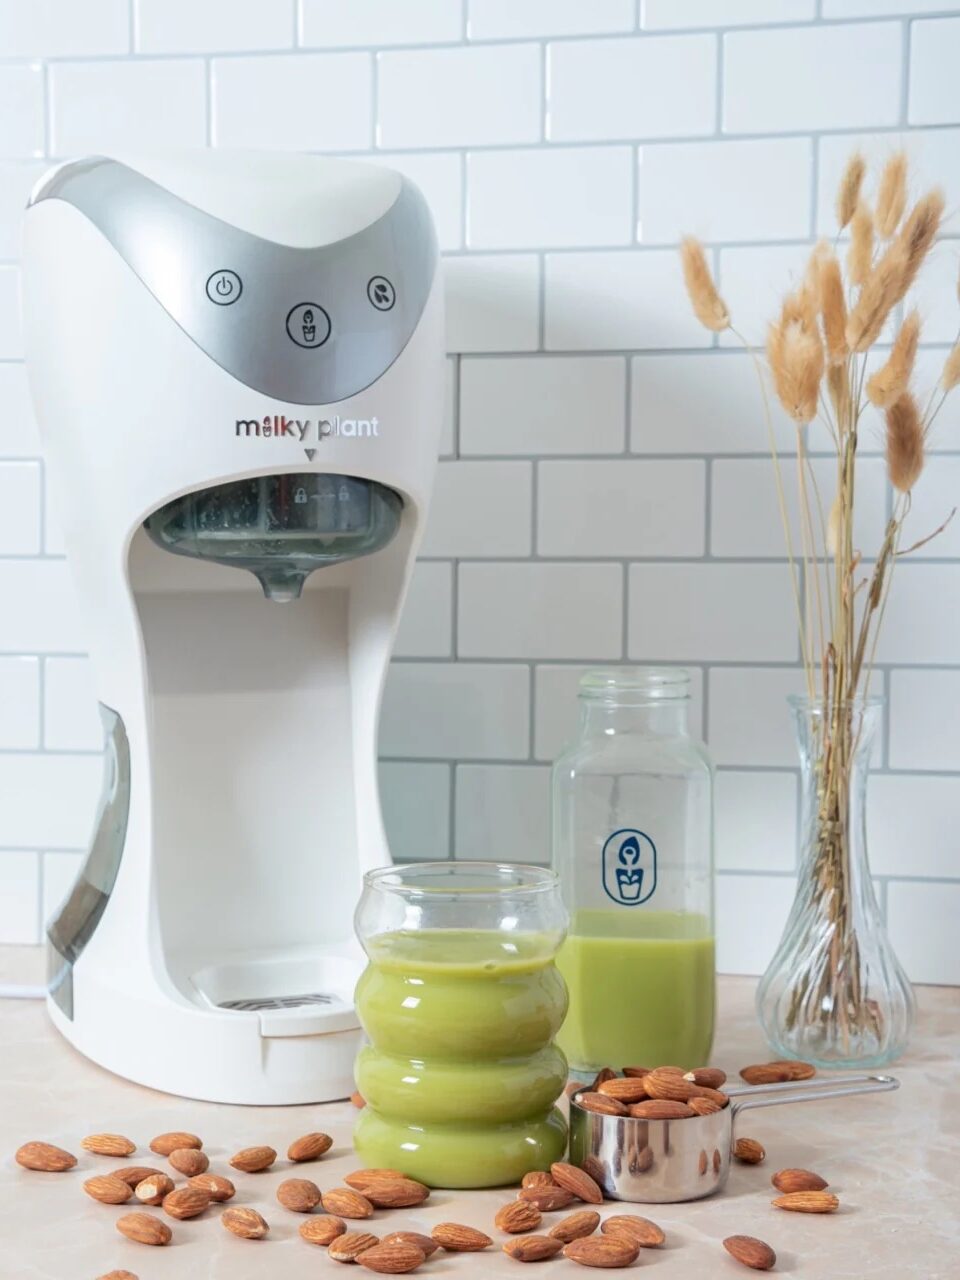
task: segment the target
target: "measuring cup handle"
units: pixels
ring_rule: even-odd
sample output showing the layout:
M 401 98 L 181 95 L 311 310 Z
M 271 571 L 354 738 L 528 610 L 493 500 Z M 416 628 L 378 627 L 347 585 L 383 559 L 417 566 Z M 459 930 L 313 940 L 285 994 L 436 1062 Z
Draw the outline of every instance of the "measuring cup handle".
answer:
M 884 1092 L 898 1089 L 900 1084 L 898 1079 L 889 1075 L 862 1074 L 839 1079 L 827 1079 L 769 1084 L 724 1090 L 731 1099 L 731 1108 L 735 1114 L 743 1110 L 789 1103 L 795 1103 L 878 1092 Z

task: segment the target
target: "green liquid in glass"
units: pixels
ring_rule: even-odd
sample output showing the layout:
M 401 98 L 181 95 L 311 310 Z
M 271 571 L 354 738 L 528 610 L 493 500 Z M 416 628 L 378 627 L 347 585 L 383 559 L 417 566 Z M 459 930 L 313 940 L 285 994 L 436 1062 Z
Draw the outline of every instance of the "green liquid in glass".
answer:
M 645 1065 L 676 1065 L 692 1067 L 707 1063 L 713 1039 L 715 1008 L 715 970 L 714 941 L 704 917 L 692 914 L 595 909 L 577 912 L 556 963 L 569 989 L 570 1008 L 558 1041 L 569 1059 L 573 1072 L 595 1071 L 604 1066 Z
M 537 934 L 512 935 L 496 930 L 426 930 L 382 935 L 372 941 L 368 966 L 357 985 L 356 1002 L 361 1022 L 371 1042 L 357 1057 L 357 1085 L 368 1104 L 357 1120 L 353 1146 L 366 1166 L 396 1168 L 429 1185 L 450 1188 L 487 1187 L 515 1183 L 531 1169 L 544 1169 L 563 1156 L 567 1125 L 553 1105 L 567 1079 L 567 1064 L 561 1051 L 552 1042 L 567 1010 L 565 986 L 553 962 L 553 941 Z

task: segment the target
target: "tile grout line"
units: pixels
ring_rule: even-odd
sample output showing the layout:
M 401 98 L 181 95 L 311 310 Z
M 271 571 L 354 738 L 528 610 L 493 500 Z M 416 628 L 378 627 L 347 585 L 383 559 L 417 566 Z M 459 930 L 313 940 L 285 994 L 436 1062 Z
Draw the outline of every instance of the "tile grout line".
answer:
M 395 54 L 431 52 L 483 51 L 543 42 L 547 44 L 648 43 L 663 40 L 683 40 L 706 35 L 715 36 L 749 34 L 777 36 L 795 31 L 820 30 L 831 31 L 851 27 L 893 26 L 899 22 L 947 19 L 957 16 L 952 10 L 933 10 L 841 17 L 826 19 L 813 18 L 780 22 L 756 22 L 675 27 L 631 28 L 609 31 L 470 37 L 462 35 L 445 39 L 422 40 L 414 43 L 351 43 L 335 45 L 301 43 L 275 48 L 253 49 L 249 48 L 235 49 L 215 46 L 187 51 L 128 50 L 124 52 L 66 53 L 43 56 L 52 63 L 113 64 L 126 60 L 137 62 L 186 60 L 192 57 L 207 56 L 231 60 L 258 58 L 288 59 L 304 55 L 321 58 L 378 49 Z M 29 61 L 27 55 L 0 56 L 0 67 Z
M 900 90 L 901 99 L 900 106 L 900 123 L 905 128 L 909 126 L 909 102 L 911 75 L 912 43 L 913 22 L 910 18 L 905 18 L 902 25 L 903 34 L 902 38 L 901 55 L 902 60 Z

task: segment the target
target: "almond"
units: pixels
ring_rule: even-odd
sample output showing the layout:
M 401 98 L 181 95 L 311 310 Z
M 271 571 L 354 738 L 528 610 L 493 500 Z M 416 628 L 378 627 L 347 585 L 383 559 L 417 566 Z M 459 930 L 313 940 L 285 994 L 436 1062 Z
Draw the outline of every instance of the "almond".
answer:
M 607 1094 L 599 1092 L 586 1092 L 578 1095 L 575 1099 L 576 1104 L 586 1110 L 602 1114 L 623 1116 L 628 1114 L 626 1104 L 618 1099 Z
M 561 1220 L 550 1229 L 548 1234 L 564 1243 L 568 1243 L 575 1239 L 583 1238 L 594 1233 L 600 1223 L 600 1216 L 597 1212 L 590 1210 L 583 1210 L 574 1213 Z
M 481 1251 L 491 1246 L 493 1242 L 491 1238 L 479 1230 L 456 1223 L 441 1223 L 434 1227 L 431 1233 L 433 1239 L 444 1250 L 454 1252 L 466 1252 Z
M 133 1194 L 132 1188 L 123 1180 L 110 1175 L 90 1177 L 83 1184 L 84 1191 L 93 1198 L 104 1204 L 122 1204 L 127 1202 Z
M 127 1238 L 138 1243 L 154 1246 L 163 1246 L 168 1244 L 173 1236 L 169 1226 L 157 1217 L 141 1212 L 134 1212 L 122 1216 L 116 1220 L 116 1229 Z
M 422 1250 L 412 1243 L 400 1242 L 388 1243 L 383 1242 L 363 1251 L 356 1259 L 359 1265 L 373 1272 L 386 1275 L 408 1273 L 414 1270 L 425 1261 L 426 1256 Z
M 759 1164 L 765 1159 L 766 1153 L 761 1143 L 751 1138 L 741 1138 L 736 1140 L 733 1150 L 734 1157 L 742 1163 L 753 1164 Z
M 395 1179 L 403 1179 L 407 1176 L 398 1170 L 386 1168 L 356 1170 L 344 1177 L 343 1181 L 349 1186 L 358 1191 L 364 1191 L 366 1187 L 372 1183 Z
M 139 1182 L 134 1190 L 137 1199 L 140 1203 L 155 1206 L 161 1204 L 167 1195 L 175 1189 L 174 1181 L 167 1175 L 162 1173 L 157 1173 Z
M 101 1275 L 97 1280 L 139 1280 L 135 1274 L 125 1270 L 115 1270 Z
M 700 1086 L 689 1081 L 675 1071 L 659 1068 L 643 1078 L 641 1082 L 648 1098 L 684 1102 L 700 1093 Z
M 628 1238 L 644 1249 L 658 1247 L 665 1242 L 665 1233 L 655 1222 L 638 1215 L 626 1214 L 609 1217 L 602 1223 L 601 1230 L 603 1234 Z
M 317 1160 L 329 1151 L 333 1144 L 332 1136 L 324 1133 L 318 1132 L 304 1135 L 294 1141 L 289 1147 L 287 1153 L 288 1159 L 294 1162 L 307 1162 Z
M 556 1256 L 563 1247 L 563 1241 L 558 1238 L 548 1235 L 532 1235 L 506 1242 L 502 1247 L 504 1252 L 516 1260 L 522 1262 L 534 1262 L 544 1260 Z
M 789 1168 L 776 1172 L 771 1179 L 773 1186 L 783 1193 L 792 1193 L 806 1191 L 823 1191 L 829 1186 L 828 1182 L 819 1175 L 808 1170 Z
M 703 1097 L 694 1097 L 689 1099 L 686 1104 L 693 1113 L 700 1116 L 718 1113 L 721 1109 L 719 1104 L 709 1098 Z
M 623 1235 L 605 1235 L 600 1237 L 596 1236 L 574 1240 L 563 1247 L 563 1256 L 584 1266 L 600 1268 L 616 1268 L 625 1267 L 633 1263 L 639 1255 L 640 1247 L 636 1242 Z
M 651 1068 L 642 1066 L 624 1066 L 622 1069 L 623 1076 L 630 1078 L 637 1078 L 641 1079 L 651 1072 Z
M 147 1166 L 126 1166 L 112 1171 L 112 1176 L 118 1177 L 124 1180 L 134 1189 L 141 1182 L 151 1177 L 162 1173 L 163 1171 Z
M 306 1241 L 313 1244 L 327 1246 L 335 1239 L 346 1232 L 346 1224 L 341 1218 L 331 1215 L 318 1215 L 307 1220 L 299 1226 L 299 1235 Z
M 303 1213 L 308 1213 L 320 1203 L 321 1194 L 318 1186 L 312 1180 L 295 1178 L 281 1182 L 276 1191 L 276 1198 L 282 1206 L 294 1212 Z
M 222 1225 L 233 1234 L 239 1237 L 247 1239 L 261 1239 L 269 1232 L 269 1226 L 265 1219 L 254 1209 L 247 1207 L 232 1207 L 225 1210 L 221 1216 Z
M 353 1092 L 350 1097 L 350 1101 L 356 1108 L 361 1109 L 366 1106 L 366 1102 L 362 1095 L 358 1092 Z
M 367 1198 L 356 1190 L 348 1188 L 336 1188 L 322 1193 L 322 1205 L 325 1212 L 349 1219 L 366 1219 L 373 1215 L 373 1206 Z
M 416 1206 L 424 1202 L 429 1196 L 430 1192 L 427 1186 L 415 1180 L 406 1178 L 391 1178 L 368 1183 L 364 1189 L 363 1194 L 375 1208 L 395 1208 Z
M 587 1090 L 588 1086 L 587 1082 L 572 1080 L 565 1086 L 564 1095 L 569 1098 L 573 1096 L 579 1092 Z
M 725 1082 L 727 1078 L 726 1073 L 719 1068 L 707 1067 L 700 1067 L 684 1073 L 684 1079 L 695 1084 L 715 1089 L 719 1089 Z
M 518 1194 L 518 1199 L 533 1204 L 542 1212 L 552 1212 L 568 1208 L 574 1202 L 575 1196 L 568 1190 L 555 1185 L 551 1187 L 539 1187 L 521 1188 Z
M 731 1256 L 744 1265 L 752 1269 L 761 1270 L 769 1270 L 775 1265 L 776 1257 L 774 1250 L 765 1242 L 754 1237 L 743 1235 L 734 1235 L 723 1240 L 723 1246 Z
M 512 1234 L 517 1234 L 531 1231 L 540 1226 L 542 1219 L 541 1211 L 531 1202 L 518 1199 L 501 1207 L 495 1216 L 494 1224 L 499 1230 Z
M 597 1092 L 625 1103 L 631 1103 L 640 1101 L 650 1096 L 646 1089 L 645 1082 L 651 1077 L 647 1076 L 640 1079 L 634 1078 L 622 1078 L 618 1077 L 604 1081 L 598 1086 Z
M 111 1134 L 95 1134 L 82 1139 L 80 1145 L 86 1150 L 97 1155 L 127 1157 L 136 1150 L 136 1144 L 129 1139 L 121 1135 Z
M 797 1061 L 779 1061 L 763 1064 L 757 1064 L 743 1068 L 739 1074 L 746 1083 L 754 1085 L 804 1080 L 813 1077 L 816 1073 L 815 1068 L 810 1064 Z
M 686 1103 L 665 1099 L 650 1099 L 632 1105 L 629 1109 L 629 1114 L 635 1118 L 647 1120 L 677 1120 L 691 1117 L 696 1114 Z
M 231 1166 L 243 1172 L 261 1172 L 269 1168 L 275 1161 L 278 1153 L 270 1146 L 256 1146 L 240 1150 L 228 1161 Z
M 229 1179 L 208 1172 L 190 1177 L 189 1183 L 206 1191 L 210 1194 L 212 1201 L 223 1202 L 232 1198 L 235 1194 L 235 1186 Z
M 15 1155 L 16 1161 L 21 1167 L 35 1171 L 52 1172 L 64 1172 L 76 1166 L 78 1160 L 70 1153 L 49 1143 L 32 1141 L 20 1146 Z
M 552 1177 L 549 1172 L 541 1170 L 535 1170 L 524 1174 L 520 1184 L 524 1188 L 540 1188 L 554 1186 L 555 1184 Z
M 602 1161 L 598 1158 L 592 1155 L 587 1155 L 581 1161 L 580 1167 L 602 1187 L 606 1172 L 605 1167 Z
M 727 1094 L 720 1090 L 710 1088 L 706 1086 L 696 1086 L 698 1092 L 693 1096 L 703 1099 L 714 1102 L 720 1110 L 729 1105 L 729 1098 Z M 688 1102 L 693 1099 L 687 1099 Z
M 782 1195 L 772 1201 L 773 1206 L 785 1210 L 808 1213 L 832 1213 L 839 1207 L 839 1199 L 829 1191 L 801 1191 Z
M 598 1091 L 601 1084 L 616 1077 L 616 1073 L 611 1067 L 605 1067 L 600 1070 L 591 1083 L 589 1087 L 589 1091 Z
M 382 1243 L 410 1243 L 415 1245 L 424 1253 L 425 1257 L 429 1257 L 441 1247 L 431 1236 L 409 1231 L 397 1231 L 384 1236 Z
M 210 1193 L 199 1187 L 187 1185 L 167 1194 L 162 1201 L 162 1207 L 165 1213 L 174 1218 L 181 1220 L 192 1218 L 198 1216 L 208 1208 L 211 1202 Z
M 595 1204 L 601 1204 L 604 1198 L 602 1189 L 592 1177 L 581 1169 L 571 1164 L 560 1162 L 551 1165 L 551 1173 L 557 1185 L 569 1191 L 577 1198 L 586 1203 Z
M 203 1151 L 193 1148 L 177 1148 L 169 1155 L 169 1163 L 176 1171 L 189 1178 L 203 1173 L 209 1168 L 209 1159 Z
M 175 1150 L 185 1148 L 201 1149 L 203 1145 L 202 1141 L 197 1135 L 186 1132 L 172 1132 L 159 1135 L 150 1142 L 150 1150 L 162 1156 L 168 1156 Z
M 336 1237 L 328 1246 L 328 1256 L 335 1261 L 347 1263 L 355 1262 L 360 1255 L 365 1251 L 376 1246 L 379 1242 L 376 1236 L 371 1233 L 349 1232 Z

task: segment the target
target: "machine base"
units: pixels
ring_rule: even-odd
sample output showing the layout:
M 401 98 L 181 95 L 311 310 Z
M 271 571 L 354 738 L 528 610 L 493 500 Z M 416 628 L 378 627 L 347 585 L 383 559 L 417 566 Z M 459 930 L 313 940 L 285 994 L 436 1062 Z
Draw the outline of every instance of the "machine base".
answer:
M 340 1008 L 332 1030 L 308 1032 L 307 1017 L 313 1011 L 313 1027 L 322 1026 L 323 1010 L 290 1010 L 300 1016 L 281 1033 L 261 1034 L 261 1013 L 248 1011 L 206 1010 L 166 1000 L 149 1001 L 97 986 L 79 965 L 74 973 L 74 1019 L 68 1018 L 51 997 L 46 1004 L 55 1027 L 79 1052 L 111 1072 L 149 1088 L 201 1101 L 245 1105 L 304 1105 L 347 1098 L 354 1089 L 353 1065 L 363 1034 L 350 1007 Z

